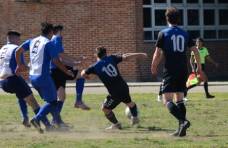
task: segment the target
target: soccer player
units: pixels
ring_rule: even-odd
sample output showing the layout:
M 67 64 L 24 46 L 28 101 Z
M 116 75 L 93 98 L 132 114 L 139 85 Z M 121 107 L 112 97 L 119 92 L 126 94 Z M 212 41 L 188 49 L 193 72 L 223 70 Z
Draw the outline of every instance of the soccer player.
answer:
M 103 104 L 102 109 L 106 117 L 106 118 L 113 124 L 109 127 L 105 129 L 121 129 L 121 125 L 115 116 L 114 112 L 112 110 L 118 105 L 122 102 L 126 104 L 130 109 L 130 111 L 132 115 L 131 120 L 131 124 L 134 125 L 139 123 L 137 108 L 136 104 L 132 101 L 129 93 L 129 89 L 127 84 L 123 79 L 118 69 L 117 64 L 121 62 L 122 60 L 126 60 L 134 56 L 146 56 L 146 54 L 144 53 L 128 53 L 121 55 L 112 55 L 108 56 L 106 52 L 106 48 L 102 47 L 97 47 L 96 50 L 96 54 L 97 62 L 92 65 L 87 69 L 86 69 L 81 72 L 81 76 L 82 76 L 87 79 L 91 78 L 90 76 L 93 74 L 97 75 L 104 84 L 107 89 L 109 93 L 109 94 Z
M 179 127 L 177 131 L 172 136 L 186 136 L 186 131 L 190 126 L 190 122 L 186 118 L 186 110 L 184 102 L 183 103 L 184 92 L 186 88 L 186 83 L 188 72 L 187 63 L 187 59 L 186 52 L 188 47 L 193 51 L 195 55 L 198 68 L 197 72 L 201 74 L 201 67 L 199 55 L 198 51 L 194 43 L 190 38 L 187 32 L 178 27 L 177 25 L 180 19 L 179 12 L 175 7 L 171 7 L 167 9 L 165 14 L 167 23 L 168 23 L 169 27 L 160 31 L 158 35 L 158 39 L 156 43 L 156 47 L 152 62 L 151 69 L 152 74 L 155 75 L 157 74 L 157 69 L 158 65 L 163 57 L 165 58 L 165 63 L 163 73 L 163 78 L 162 91 L 164 103 L 170 112 L 179 122 Z M 176 105 L 173 101 L 174 97 L 177 100 Z
M 23 118 L 23 122 L 22 122 L 25 127 L 30 127 L 28 114 L 26 102 L 30 105 L 35 113 L 35 114 L 39 112 L 40 108 L 40 107 L 33 95 L 31 89 L 22 77 L 15 74 L 15 70 L 17 65 L 15 57 L 15 52 L 18 47 L 18 45 L 20 41 L 20 35 L 21 34 L 16 31 L 9 31 L 7 34 L 7 44 L 3 46 L 0 50 L 0 82 L 2 89 L 6 92 L 16 94 L 16 95 L 18 99 Z M 46 117 L 45 117 L 43 121 L 47 129 L 50 127 L 50 124 Z M 24 62 L 23 56 L 20 57 L 22 62 L 23 64 Z
M 84 78 L 79 77 L 78 74 L 78 69 L 75 68 L 77 63 L 78 64 L 82 61 L 76 61 L 75 58 L 64 53 L 64 50 L 62 42 L 62 34 L 63 26 L 59 25 L 58 25 L 54 27 L 54 34 L 52 38 L 53 43 L 56 45 L 56 50 L 61 60 L 67 67 L 70 70 L 74 73 L 74 77 L 70 77 L 64 73 L 58 68 L 56 66 L 52 61 L 51 66 L 51 75 L 54 81 L 58 96 L 58 103 L 57 107 L 59 112 L 61 112 L 66 96 L 65 88 L 66 84 L 66 80 L 73 80 L 77 79 L 76 82 L 76 98 L 75 105 L 73 105 L 77 108 L 80 108 L 84 110 L 89 110 L 90 108 L 82 101 L 82 97 L 84 86 L 84 82 L 85 82 Z M 63 125 L 64 125 L 63 121 L 62 124 Z
M 216 97 L 212 95 L 211 95 L 208 90 L 208 80 L 205 70 L 205 65 L 206 61 L 208 61 L 214 65 L 215 65 L 216 69 L 219 65 L 219 64 L 213 60 L 209 54 L 208 50 L 204 45 L 204 40 L 201 38 L 197 38 L 196 41 L 196 45 L 198 50 L 200 54 L 200 58 L 201 66 L 203 71 L 204 79 L 204 87 L 206 98 L 210 99 Z M 191 54 L 190 63 L 192 63 L 192 68 L 194 73 L 195 72 L 197 68 L 197 66 L 194 54 L 192 52 Z M 187 89 L 188 91 L 189 89 L 194 87 L 198 85 L 194 85 Z
M 65 66 L 59 61 L 58 55 L 55 49 L 55 45 L 50 40 L 53 34 L 53 25 L 45 22 L 46 23 L 41 23 L 41 35 L 35 38 L 25 41 L 16 51 L 16 59 L 17 65 L 16 74 L 20 74 L 19 73 L 25 70 L 25 65 L 21 62 L 20 57 L 23 52 L 29 50 L 30 54 L 30 65 L 31 63 L 29 75 L 31 82 L 33 86 L 38 92 L 41 97 L 45 101 L 46 101 L 45 105 L 42 106 L 40 110 L 36 115 L 36 116 L 32 118 L 31 123 L 39 132 L 43 132 L 42 128 L 40 126 L 39 121 L 43 119 L 47 114 L 51 112 L 53 116 L 54 119 L 58 122 L 59 122 L 60 116 L 57 110 L 57 95 L 53 80 L 52 79 L 50 75 L 50 63 L 52 60 L 55 64 L 57 66 L 62 70 L 69 76 L 73 76 L 72 72 L 67 70 Z

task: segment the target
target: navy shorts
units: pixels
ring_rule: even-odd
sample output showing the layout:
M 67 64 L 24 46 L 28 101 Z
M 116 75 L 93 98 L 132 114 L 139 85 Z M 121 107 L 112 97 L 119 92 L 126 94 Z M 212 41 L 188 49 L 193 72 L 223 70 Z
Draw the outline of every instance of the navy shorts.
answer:
M 2 89 L 6 92 L 14 94 L 16 94 L 16 95 L 19 99 L 23 99 L 27 97 L 32 94 L 31 88 L 29 86 L 22 77 L 14 75 L 15 76 L 11 76 L 5 79 L 6 80 L 1 80 L 0 83 L 2 87 Z
M 55 86 L 53 81 L 51 77 L 49 76 L 45 76 L 47 77 L 39 79 L 34 79 L 30 77 L 31 82 L 33 86 L 38 92 L 42 99 L 43 99 L 47 102 L 52 102 L 57 100 L 57 94 Z
M 127 87 L 119 87 L 122 89 L 118 89 L 121 91 L 117 92 L 116 92 L 107 96 L 103 104 L 103 106 L 104 108 L 112 110 L 113 109 L 117 106 L 122 102 L 126 104 L 131 102 L 132 101 L 131 97 L 129 93 L 129 88 Z

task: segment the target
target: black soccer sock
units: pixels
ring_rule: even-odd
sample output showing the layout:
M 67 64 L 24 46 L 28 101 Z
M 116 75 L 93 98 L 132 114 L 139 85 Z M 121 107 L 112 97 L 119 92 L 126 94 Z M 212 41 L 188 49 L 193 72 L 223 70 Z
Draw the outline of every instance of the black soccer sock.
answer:
M 162 94 L 162 85 L 161 83 L 159 90 L 159 96 L 163 95 Z
M 208 88 L 208 82 L 204 82 L 204 88 L 206 95 L 209 95 Z
M 178 108 L 179 109 L 182 116 L 182 118 L 186 120 L 186 108 L 183 100 L 179 101 L 176 103 Z
M 183 122 L 185 120 L 181 114 L 180 110 L 179 109 L 174 103 L 170 101 L 171 102 L 167 102 L 167 107 L 172 115 L 178 120 L 181 122 Z
M 188 92 L 187 88 L 184 92 L 184 97 L 186 97 Z
M 105 114 L 106 117 L 111 123 L 116 124 L 118 123 L 118 120 L 116 119 L 115 115 L 112 111 L 108 114 Z
M 187 90 L 188 90 L 197 86 L 195 83 L 194 85 L 192 85 L 188 87 L 187 86 Z
M 133 117 L 137 117 L 138 115 L 138 111 L 136 103 L 134 106 L 130 108 L 129 106 L 129 108 L 131 113 Z

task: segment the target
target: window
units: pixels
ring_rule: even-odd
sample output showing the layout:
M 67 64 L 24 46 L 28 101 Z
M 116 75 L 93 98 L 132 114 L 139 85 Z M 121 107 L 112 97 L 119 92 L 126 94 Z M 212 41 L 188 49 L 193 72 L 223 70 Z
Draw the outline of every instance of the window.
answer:
M 143 0 L 143 12 L 144 34 L 144 40 L 149 42 L 156 41 L 157 37 L 159 31 L 167 27 L 165 15 L 166 8 L 170 6 L 174 6 L 178 8 L 180 13 L 180 21 L 179 26 L 184 29 L 188 31 L 190 35 L 194 38 L 198 37 L 202 37 L 206 40 L 221 40 L 225 39 L 228 40 L 228 0 Z
M 143 11 L 143 15 L 144 27 L 146 28 L 147 27 L 151 27 L 152 23 L 151 25 L 152 21 L 151 23 L 151 17 L 152 13 L 151 12 L 151 8 L 144 8 Z
M 198 0 L 187 0 L 187 3 L 198 3 Z
M 155 18 L 156 22 L 155 20 L 155 26 L 166 26 L 167 22 L 166 24 L 165 11 L 167 10 L 155 10 Z
M 187 15 L 188 25 L 199 25 L 199 10 L 198 10 L 191 9 L 187 10 Z
M 228 18 L 227 20 L 228 16 L 228 9 L 221 9 L 223 10 L 219 10 L 219 25 L 228 25 Z
M 216 37 L 216 30 L 204 30 L 204 38 L 207 39 L 215 39 Z
M 171 3 L 182 3 L 184 1 L 182 0 L 171 0 Z
M 214 0 L 203 0 L 203 3 L 214 3 L 216 1 Z
M 215 11 L 213 10 L 209 10 L 205 9 L 204 12 L 204 25 L 215 25 Z

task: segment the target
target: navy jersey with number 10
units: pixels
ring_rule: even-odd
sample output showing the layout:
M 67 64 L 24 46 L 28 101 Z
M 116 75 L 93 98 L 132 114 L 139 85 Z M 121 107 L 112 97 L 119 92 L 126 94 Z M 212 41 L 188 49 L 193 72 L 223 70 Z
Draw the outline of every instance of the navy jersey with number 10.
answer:
M 194 44 L 194 43 L 190 38 L 187 32 L 176 26 L 172 26 L 162 30 L 162 31 L 159 32 L 158 39 L 156 43 L 156 47 L 160 48 L 163 50 L 165 58 L 165 71 L 167 71 L 170 73 L 176 73 L 182 71 L 187 71 L 187 60 L 186 53 L 187 49 L 195 45 Z

